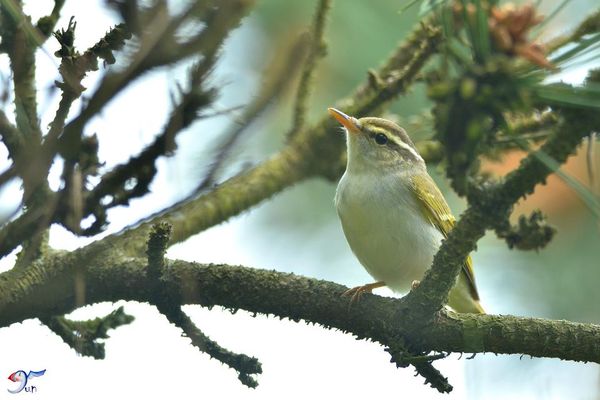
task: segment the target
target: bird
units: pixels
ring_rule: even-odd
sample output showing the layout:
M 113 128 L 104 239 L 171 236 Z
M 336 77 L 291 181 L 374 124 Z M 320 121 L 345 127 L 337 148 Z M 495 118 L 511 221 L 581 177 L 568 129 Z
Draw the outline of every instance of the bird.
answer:
M 430 267 L 443 239 L 447 237 L 456 222 L 443 195 L 427 171 L 426 164 L 405 130 L 395 123 L 386 119 L 373 117 L 356 118 L 330 107 L 327 112 L 342 125 L 346 135 L 347 157 L 346 169 L 337 186 L 335 197 L 335 204 L 344 234 L 353 253 L 375 282 L 350 289 L 343 294 L 350 295 L 352 303 L 376 288 L 386 286 L 395 292 L 406 292 L 418 285 L 426 270 Z M 456 283 L 449 294 L 448 306 L 457 312 L 482 314 L 486 312 L 481 305 L 470 256 L 465 259 Z

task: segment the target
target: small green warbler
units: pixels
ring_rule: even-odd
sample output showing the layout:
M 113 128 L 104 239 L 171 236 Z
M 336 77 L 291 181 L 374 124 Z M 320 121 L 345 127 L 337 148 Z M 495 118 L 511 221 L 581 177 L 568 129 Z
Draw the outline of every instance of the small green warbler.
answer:
M 395 123 L 381 118 L 353 118 L 334 108 L 329 108 L 329 113 L 345 127 L 347 143 L 347 163 L 346 170 L 338 185 L 335 197 L 335 203 L 345 236 L 354 254 L 376 282 L 353 288 L 346 292 L 355 301 L 364 293 L 385 285 L 394 291 L 406 292 L 419 281 L 430 266 L 443 238 L 447 237 L 455 222 L 448 205 L 437 186 L 427 172 L 425 163 L 407 133 Z M 457 312 L 474 313 L 484 313 L 475 284 L 471 258 L 467 257 L 454 288 L 450 291 L 448 305 Z

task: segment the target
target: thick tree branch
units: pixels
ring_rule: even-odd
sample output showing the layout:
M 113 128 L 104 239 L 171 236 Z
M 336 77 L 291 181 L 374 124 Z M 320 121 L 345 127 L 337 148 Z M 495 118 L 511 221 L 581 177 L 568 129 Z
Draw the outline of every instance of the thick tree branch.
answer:
M 182 304 L 197 304 L 208 307 L 217 305 L 232 310 L 243 310 L 316 323 L 329 328 L 336 328 L 361 338 L 370 338 L 386 346 L 397 344 L 400 337 L 404 338 L 413 350 L 425 351 L 464 352 L 489 352 L 501 354 L 524 354 L 540 357 L 550 357 L 568 360 L 600 362 L 600 326 L 587 324 L 522 317 L 464 314 L 442 312 L 422 326 L 413 325 L 404 306 L 404 300 L 368 295 L 351 308 L 341 295 L 347 288 L 339 284 L 278 272 L 226 265 L 205 265 L 173 260 L 162 278 Z M 45 274 L 42 284 L 29 287 L 24 296 L 11 297 L 10 292 L 0 291 L 0 327 L 31 318 L 42 318 L 62 313 L 67 313 L 80 306 L 75 301 L 72 271 L 80 267 L 86 282 L 86 305 L 105 301 L 128 300 L 149 302 L 153 295 L 146 273 L 146 258 L 122 257 L 109 260 L 98 259 L 86 265 L 67 267 L 50 262 L 35 266 L 28 274 Z

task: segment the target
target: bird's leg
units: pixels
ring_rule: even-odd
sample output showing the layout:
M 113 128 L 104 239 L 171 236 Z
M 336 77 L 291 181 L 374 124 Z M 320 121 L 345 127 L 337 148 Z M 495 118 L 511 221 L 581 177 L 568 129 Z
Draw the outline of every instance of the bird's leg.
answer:
M 358 301 L 364 293 L 371 293 L 373 289 L 385 286 L 386 285 L 383 281 L 379 281 L 361 286 L 359 286 L 349 289 L 342 294 L 342 296 L 351 296 L 350 303 L 353 303 Z

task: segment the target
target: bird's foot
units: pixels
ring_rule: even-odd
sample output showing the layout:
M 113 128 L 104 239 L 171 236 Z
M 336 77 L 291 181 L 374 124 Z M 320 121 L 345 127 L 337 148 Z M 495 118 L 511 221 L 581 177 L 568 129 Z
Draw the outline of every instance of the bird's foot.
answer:
M 351 296 L 350 300 L 350 304 L 354 303 L 360 300 L 360 299 L 364 293 L 371 293 L 373 289 L 385 286 L 385 282 L 377 282 L 368 284 L 359 286 L 349 289 L 342 294 L 342 297 Z

